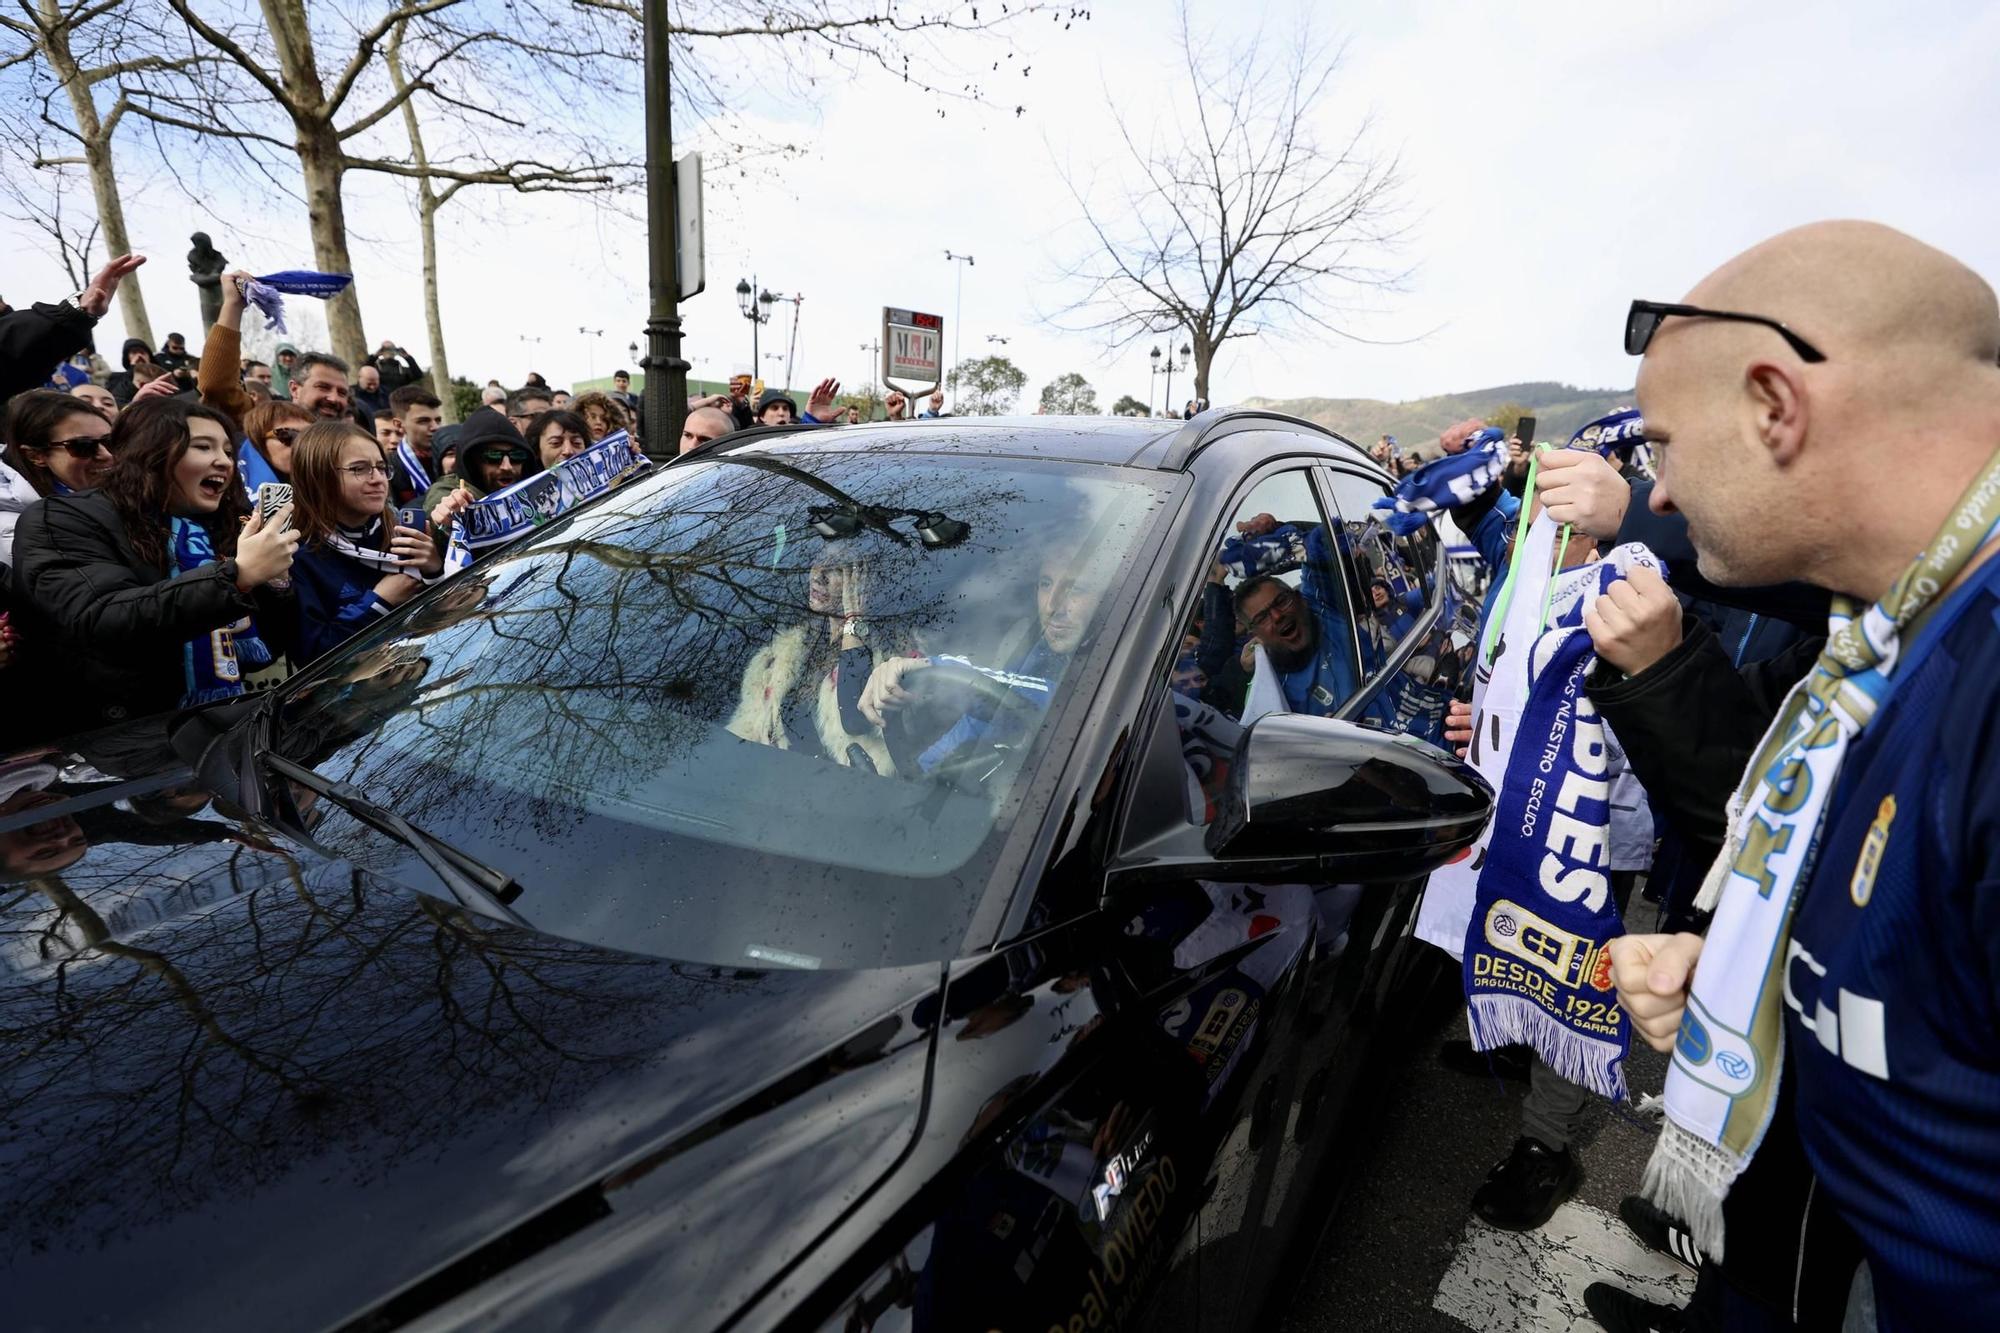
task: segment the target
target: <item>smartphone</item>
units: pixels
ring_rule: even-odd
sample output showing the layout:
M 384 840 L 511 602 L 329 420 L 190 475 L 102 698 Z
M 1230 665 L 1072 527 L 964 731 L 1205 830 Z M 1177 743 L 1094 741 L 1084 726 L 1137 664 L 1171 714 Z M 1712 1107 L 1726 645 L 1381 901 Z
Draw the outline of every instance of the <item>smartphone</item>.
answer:
M 293 489 L 289 484 L 268 482 L 259 486 L 256 498 L 257 511 L 266 522 L 270 521 L 277 511 L 292 503 Z
M 405 507 L 397 509 L 397 525 L 427 533 L 429 526 L 428 514 L 420 507 Z
M 1522 416 L 1518 421 L 1515 434 L 1521 441 L 1524 448 L 1533 447 L 1537 425 L 1537 419 L 1533 416 Z

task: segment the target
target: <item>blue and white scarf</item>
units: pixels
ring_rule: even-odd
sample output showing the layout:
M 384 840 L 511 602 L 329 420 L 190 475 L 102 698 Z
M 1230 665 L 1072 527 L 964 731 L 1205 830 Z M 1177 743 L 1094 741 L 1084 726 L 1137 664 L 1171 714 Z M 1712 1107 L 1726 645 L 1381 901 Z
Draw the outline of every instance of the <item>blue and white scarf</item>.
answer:
M 281 293 L 328 299 L 346 289 L 352 283 L 352 275 L 323 273 L 314 271 L 290 270 L 239 280 L 239 285 L 247 301 L 256 306 L 276 332 L 286 333 Z
M 246 492 L 254 501 L 258 488 L 265 484 L 285 484 L 272 465 L 255 443 L 246 439 L 238 450 L 237 471 Z
M 244 667 L 253 672 L 270 664 L 274 657 L 257 632 L 253 619 L 247 617 L 189 640 L 182 648 L 184 686 L 181 704 L 186 707 L 243 694 Z M 216 562 L 217 558 L 207 529 L 187 518 L 175 517 L 171 519 L 173 556 L 177 570 L 184 575 Z
M 1681 1023 L 1664 1093 L 1667 1120 L 1641 1185 L 1646 1195 L 1688 1222 L 1697 1246 L 1714 1258 L 1724 1257 L 1722 1201 L 1759 1146 L 1776 1110 L 1783 1063 L 1789 933 L 1793 911 L 1811 875 L 1828 807 L 1852 742 L 1877 714 L 1912 661 L 1921 658 L 1965 601 L 1939 599 L 2000 534 L 2000 454 L 1996 454 L 1962 494 L 1955 511 L 1879 603 L 1864 608 L 1848 597 L 1835 597 L 1827 645 L 1812 672 L 1789 694 L 1728 803 L 1729 832 L 1696 905 L 1715 910 Z
M 650 460 L 636 451 L 626 431 L 611 433 L 583 453 L 474 502 L 455 519 L 446 552 L 447 573 L 467 567 L 483 553 L 552 520 L 585 501 L 609 490 L 632 474 L 651 468 Z
M 1400 480 L 1393 495 L 1375 502 L 1374 509 L 1388 511 L 1387 524 L 1399 537 L 1413 534 L 1437 514 L 1475 501 L 1499 484 L 1506 462 L 1502 452 L 1503 432 L 1490 426 L 1472 435 L 1464 452 L 1440 457 Z
M 1584 681 L 1596 658 L 1583 620 L 1585 608 L 1636 565 L 1659 566 L 1646 548 L 1630 544 L 1602 563 L 1565 575 L 1548 630 L 1536 640 L 1528 660 L 1529 689 L 1496 803 L 1493 834 L 1479 878 L 1463 959 L 1472 1042 L 1481 1051 L 1527 1043 L 1563 1078 L 1616 1100 L 1627 1095 L 1622 1063 L 1629 1047 L 1630 1023 L 1613 990 L 1607 942 L 1624 932 L 1611 892 L 1611 753 L 1602 723 L 1585 691 Z
M 1628 455 L 1644 438 L 1644 423 L 1638 409 L 1624 409 L 1594 420 L 1578 430 L 1570 439 L 1566 448 L 1594 450 L 1608 457 L 1614 454 Z
M 397 446 L 397 457 L 414 486 L 416 492 L 420 497 L 434 482 L 419 456 L 406 439 Z

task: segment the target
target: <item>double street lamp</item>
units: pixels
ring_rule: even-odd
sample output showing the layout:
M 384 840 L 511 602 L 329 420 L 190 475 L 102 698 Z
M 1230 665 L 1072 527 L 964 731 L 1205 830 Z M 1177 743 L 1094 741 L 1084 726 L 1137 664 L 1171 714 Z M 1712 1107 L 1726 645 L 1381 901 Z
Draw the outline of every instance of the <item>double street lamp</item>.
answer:
M 777 299 L 771 292 L 756 287 L 753 279 L 740 279 L 735 289 L 740 313 L 753 324 L 753 350 L 752 363 L 753 371 L 759 364 L 761 359 L 759 351 L 759 331 L 762 325 L 769 323 L 772 317 L 772 306 Z
M 1171 412 L 1172 378 L 1176 370 L 1186 371 L 1192 354 L 1191 346 L 1184 342 L 1178 350 L 1178 366 L 1174 356 L 1168 355 L 1162 367 L 1162 349 L 1156 345 L 1150 350 L 1149 359 L 1152 364 L 1152 375 L 1157 376 L 1164 373 L 1166 377 L 1165 392 L 1162 404 L 1162 412 Z

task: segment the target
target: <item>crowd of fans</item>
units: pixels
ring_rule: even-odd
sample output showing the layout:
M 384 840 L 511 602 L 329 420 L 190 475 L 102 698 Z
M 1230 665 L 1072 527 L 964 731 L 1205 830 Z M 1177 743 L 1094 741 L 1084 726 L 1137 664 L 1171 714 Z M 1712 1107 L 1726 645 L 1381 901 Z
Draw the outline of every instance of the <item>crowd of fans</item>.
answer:
M 1642 543 L 1672 574 L 1636 570 L 1589 606 L 1589 700 L 1616 740 L 1610 781 L 1626 781 L 1651 823 L 1602 855 L 1621 908 L 1643 877 L 1660 933 L 1612 940 L 1605 963 L 1640 1036 L 1699 1065 L 1689 996 L 1706 933 L 1736 928 L 1706 880 L 1749 878 L 1787 845 L 1744 799 L 1789 816 L 1805 806 L 1814 772 L 1775 763 L 1730 799 L 1752 757 L 1804 732 L 1764 731 L 1789 706 L 1811 730 L 1806 749 L 1848 744 L 1879 709 L 1901 746 L 1855 747 L 1846 761 L 1872 783 L 1867 809 L 1838 804 L 1798 842 L 1841 848 L 1837 894 L 1797 873 L 1798 923 L 1778 970 L 1790 1029 L 1777 1112 L 1716 1188 L 1715 1219 L 1684 1193 L 1682 1214 L 1633 1195 L 1620 1211 L 1636 1233 L 1700 1271 L 1694 1300 L 1681 1310 L 1600 1284 L 1589 1306 L 1608 1329 L 1843 1327 L 1980 1326 L 2000 1317 L 2000 939 L 1994 914 L 1999 815 L 1980 761 L 1995 728 L 1989 655 L 2000 595 L 1976 558 L 2000 531 L 2000 317 L 1990 288 L 1958 264 L 1884 228 L 1834 224 L 1768 243 L 1697 288 L 1706 305 L 1635 308 L 1626 350 L 1643 355 L 1667 316 L 1678 320 L 1640 376 L 1648 418 L 1540 455 L 1474 420 L 1447 427 L 1426 453 L 1383 435 L 1370 452 L 1402 485 L 1399 506 L 1477 552 L 1498 580 L 1511 569 L 1524 505 L 1564 525 L 1552 564 L 1570 568 Z M 270 364 L 242 357 L 243 293 L 232 279 L 198 356 L 175 334 L 157 351 L 127 339 L 117 368 L 93 376 L 73 361 L 136 259 L 119 259 L 72 299 L 0 316 L 0 396 L 7 402 L 0 472 L 0 671 L 34 707 L 5 710 L 14 740 L 36 740 L 241 693 L 253 676 L 317 657 L 447 575 L 445 534 L 470 504 L 645 425 L 623 371 L 609 393 L 487 383 L 480 408 L 453 426 L 411 355 L 388 341 L 360 365 L 282 344 Z M 1358 681 L 1330 682 L 1314 646 L 1339 596 L 1308 581 L 1297 589 L 1264 574 L 1270 559 L 1332 541 L 1325 532 L 1261 513 L 1224 547 L 1186 647 L 1197 689 L 1230 692 L 1234 708 L 1332 712 Z M 1494 1227 L 1542 1227 L 1580 1181 L 1571 1140 L 1589 1096 L 1525 1049 L 1483 1054 L 1460 1042 L 1445 1062 L 1528 1081 L 1520 1138 L 1473 1197 L 1473 1212 Z M 751 426 L 857 421 L 830 378 L 798 400 L 738 375 L 725 393 L 691 400 L 676 452 L 687 456 Z M 1928 692 L 1889 710 L 1888 681 L 1933 599 L 1963 585 L 1986 614 L 1951 618 L 1948 677 L 1918 652 Z M 1393 579 L 1366 587 L 1384 664 L 1415 619 Z M 1469 742 L 1473 672 L 1442 671 L 1457 693 L 1439 738 Z M 944 397 L 889 394 L 887 417 L 940 416 Z M 1816 1011 L 1794 999 L 1793 980 L 1816 985 Z M 1755 462 L 1715 451 L 1732 434 Z M 1842 894 L 1868 917 L 1834 917 Z

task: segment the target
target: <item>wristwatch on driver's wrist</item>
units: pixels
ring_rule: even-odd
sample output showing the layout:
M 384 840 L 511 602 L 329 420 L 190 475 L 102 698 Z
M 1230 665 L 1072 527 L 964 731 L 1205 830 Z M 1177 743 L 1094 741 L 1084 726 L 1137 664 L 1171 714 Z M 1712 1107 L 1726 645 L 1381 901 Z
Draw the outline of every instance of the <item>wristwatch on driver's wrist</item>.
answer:
M 870 629 L 868 623 L 857 616 L 849 616 L 843 626 L 843 635 L 864 643 L 869 639 Z

